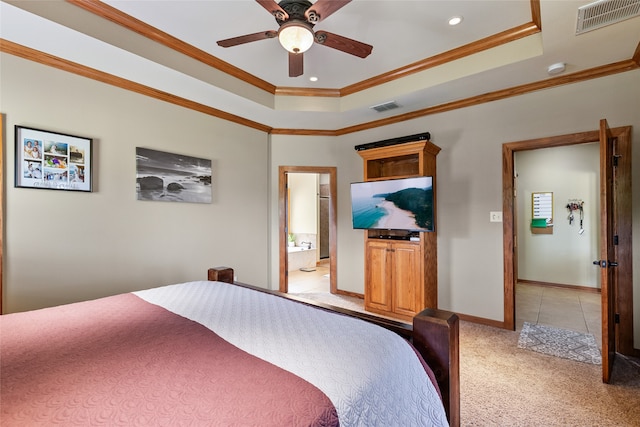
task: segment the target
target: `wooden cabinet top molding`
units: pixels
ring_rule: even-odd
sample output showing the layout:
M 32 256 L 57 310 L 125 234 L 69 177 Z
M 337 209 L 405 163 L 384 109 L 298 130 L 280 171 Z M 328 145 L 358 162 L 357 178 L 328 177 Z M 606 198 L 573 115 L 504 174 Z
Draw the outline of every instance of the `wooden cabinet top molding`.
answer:
M 433 155 L 437 155 L 441 149 L 429 141 L 417 141 L 415 142 L 410 142 L 401 144 L 358 151 L 358 153 L 364 160 L 388 158 L 407 155 L 424 153 Z

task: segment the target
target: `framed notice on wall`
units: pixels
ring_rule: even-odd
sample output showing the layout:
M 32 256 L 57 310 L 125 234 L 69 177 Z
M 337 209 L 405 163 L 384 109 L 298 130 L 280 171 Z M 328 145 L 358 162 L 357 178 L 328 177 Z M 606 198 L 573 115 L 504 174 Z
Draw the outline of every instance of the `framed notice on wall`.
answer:
M 92 139 L 20 126 L 15 126 L 15 141 L 16 145 L 15 164 L 15 187 L 92 192 Z
M 532 192 L 532 212 L 531 231 L 535 234 L 553 234 L 553 192 Z

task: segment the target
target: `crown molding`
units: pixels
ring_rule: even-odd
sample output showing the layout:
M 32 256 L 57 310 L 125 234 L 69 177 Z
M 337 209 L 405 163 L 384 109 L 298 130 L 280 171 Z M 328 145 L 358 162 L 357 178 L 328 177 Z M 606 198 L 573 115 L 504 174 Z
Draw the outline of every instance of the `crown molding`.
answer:
M 571 84 L 624 72 L 640 69 L 640 65 L 632 59 L 622 61 L 540 81 L 491 92 L 464 99 L 459 100 L 422 109 L 378 120 L 338 129 L 334 132 L 338 136 L 398 123 L 430 115 L 468 107 L 508 98 L 563 85 Z M 271 133 L 280 133 L 280 129 L 273 129 Z M 306 130 L 307 134 L 311 134 L 311 130 Z
M 341 95 L 340 90 L 336 89 L 324 88 L 310 88 L 288 87 L 277 87 L 275 91 L 275 96 L 291 96 L 312 97 L 316 97 L 339 98 Z
M 174 50 L 276 96 L 321 97 L 343 97 L 421 72 L 428 69 L 534 34 L 541 31 L 540 0 L 530 0 L 532 21 L 513 28 L 441 54 L 433 56 L 345 87 L 338 89 L 299 88 L 291 87 L 277 87 L 214 56 L 176 38 L 121 11 L 98 0 L 65 0 L 70 4 L 74 5 Z
M 275 128 L 235 115 L 122 78 L 27 47 L 12 42 L 4 39 L 0 39 L 0 51 L 35 62 L 128 90 L 225 120 L 275 135 L 320 136 L 339 136 L 402 122 L 434 114 L 486 103 L 558 86 L 570 84 L 620 73 L 640 69 L 640 42 L 636 48 L 632 58 L 625 60 L 565 75 L 491 92 L 382 119 L 334 130 L 294 129 Z
M 25 59 L 111 85 L 196 111 L 228 121 L 269 133 L 273 131 L 271 127 L 247 119 L 215 108 L 211 107 L 162 91 L 98 70 L 30 48 L 0 38 L 0 51 Z
M 228 63 L 212 55 L 162 31 L 119 10 L 109 5 L 98 0 L 66 0 L 67 2 L 143 36 L 165 46 L 230 75 L 258 88 L 273 94 L 275 93 L 276 86 L 263 80 Z
M 340 95 L 345 96 L 369 89 L 396 80 L 463 58 L 528 36 L 534 34 L 539 33 L 540 29 L 532 22 L 530 22 L 460 47 L 422 60 L 354 84 L 340 89 Z

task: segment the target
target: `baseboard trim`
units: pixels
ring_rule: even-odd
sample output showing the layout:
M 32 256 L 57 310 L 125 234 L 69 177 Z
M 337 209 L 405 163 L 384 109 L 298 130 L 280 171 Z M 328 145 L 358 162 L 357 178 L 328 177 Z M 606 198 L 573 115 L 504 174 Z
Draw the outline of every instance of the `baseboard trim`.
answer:
M 364 299 L 364 295 L 362 294 L 337 289 L 335 293 L 335 294 L 340 295 L 358 298 L 360 299 Z
M 499 321 L 480 317 L 458 313 L 456 313 L 460 319 L 460 320 L 467 321 L 474 323 L 490 326 L 502 329 L 508 329 L 503 321 Z
M 567 289 L 583 291 L 593 293 L 599 293 L 602 291 L 598 288 L 576 285 L 560 284 L 547 282 L 543 282 L 523 279 L 518 279 L 516 283 L 521 283 L 534 285 L 544 287 L 562 288 Z

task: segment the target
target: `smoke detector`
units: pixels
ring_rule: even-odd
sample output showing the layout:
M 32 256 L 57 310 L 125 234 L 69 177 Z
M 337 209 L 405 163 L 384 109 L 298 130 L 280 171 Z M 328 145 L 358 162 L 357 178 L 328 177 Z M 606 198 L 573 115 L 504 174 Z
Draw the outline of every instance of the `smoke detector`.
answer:
M 565 71 L 566 67 L 565 63 L 559 62 L 561 63 L 556 63 L 549 66 L 547 72 L 548 70 L 548 74 L 552 76 L 560 74 Z

